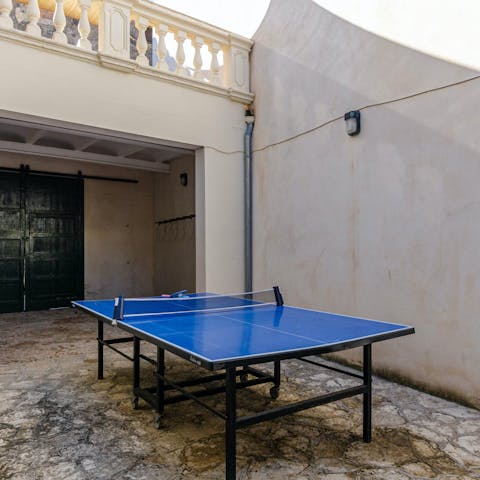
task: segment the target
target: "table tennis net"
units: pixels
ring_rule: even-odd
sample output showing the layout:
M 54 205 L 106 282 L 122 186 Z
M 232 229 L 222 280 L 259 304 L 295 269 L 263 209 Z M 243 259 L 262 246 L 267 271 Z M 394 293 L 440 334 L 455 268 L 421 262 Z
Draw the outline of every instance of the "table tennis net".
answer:
M 115 320 L 130 319 L 134 317 L 186 314 L 200 312 L 209 312 L 253 308 L 268 305 L 282 304 L 280 291 L 273 289 L 259 291 L 222 295 L 186 295 L 174 298 L 168 297 L 116 298 L 113 317 Z

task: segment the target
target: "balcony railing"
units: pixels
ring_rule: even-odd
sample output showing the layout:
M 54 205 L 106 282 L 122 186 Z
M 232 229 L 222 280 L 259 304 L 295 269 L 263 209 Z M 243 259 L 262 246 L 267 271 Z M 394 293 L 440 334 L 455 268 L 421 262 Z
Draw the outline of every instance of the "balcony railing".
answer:
M 252 45 L 250 40 L 145 0 L 72 0 L 0 0 L 0 38 L 33 45 L 39 44 L 61 52 L 98 62 L 105 67 L 140 74 L 206 91 L 228 97 L 235 101 L 250 103 L 253 97 L 249 89 L 249 55 Z

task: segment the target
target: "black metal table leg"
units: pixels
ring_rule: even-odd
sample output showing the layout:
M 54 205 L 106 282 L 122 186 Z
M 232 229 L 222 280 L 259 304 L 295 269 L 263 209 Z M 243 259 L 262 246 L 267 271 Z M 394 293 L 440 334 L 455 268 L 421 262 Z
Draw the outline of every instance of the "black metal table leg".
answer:
M 240 381 L 244 383 L 245 382 L 248 380 L 248 367 L 246 366 L 244 366 L 241 371 L 240 377 Z
M 280 362 L 281 361 L 278 360 L 274 361 L 274 385 L 270 390 L 270 395 L 272 399 L 277 399 L 279 395 L 281 376 Z
M 236 372 L 235 367 L 228 367 L 226 371 L 226 430 L 225 435 L 226 453 L 226 480 L 236 480 Z
M 156 427 L 159 428 L 161 427 L 161 417 L 163 416 L 165 403 L 165 383 L 164 379 L 165 373 L 165 352 L 163 348 L 157 346 L 157 365 L 156 388 L 156 396 L 157 400 L 155 420 Z
M 104 379 L 103 372 L 104 368 L 103 367 L 104 362 L 103 361 L 103 353 L 104 329 L 103 321 L 98 320 L 98 331 L 97 335 L 98 351 L 97 365 L 98 369 L 97 376 L 98 380 Z
M 371 442 L 372 436 L 372 360 L 372 346 L 370 344 L 363 347 L 363 382 L 366 389 L 365 393 L 363 395 L 363 440 L 368 443 Z
M 133 392 L 134 394 L 132 402 L 134 409 L 138 409 L 138 396 L 136 392 L 140 385 L 140 339 L 134 336 L 133 345 Z

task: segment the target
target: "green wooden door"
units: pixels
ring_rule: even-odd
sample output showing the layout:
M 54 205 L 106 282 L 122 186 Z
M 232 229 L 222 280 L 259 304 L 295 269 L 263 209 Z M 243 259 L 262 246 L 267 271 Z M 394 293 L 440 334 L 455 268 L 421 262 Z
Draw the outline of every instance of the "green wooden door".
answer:
M 0 231 L 0 266 L 8 265 L 8 269 L 0 269 L 8 273 L 0 273 L 0 305 L 1 311 L 36 310 L 69 305 L 71 300 L 83 298 L 84 279 L 83 266 L 83 182 L 80 178 L 76 179 L 24 174 L 8 174 L 0 173 L 0 191 L 19 191 L 18 198 L 11 194 L 2 196 L 11 200 L 3 200 L 3 204 L 10 202 L 12 207 L 3 207 L 0 199 L 0 215 L 11 215 L 9 225 L 5 224 Z
M 19 174 L 11 173 L 0 173 L 0 313 L 24 310 L 23 284 L 24 258 L 24 211 L 22 203 L 22 187 Z

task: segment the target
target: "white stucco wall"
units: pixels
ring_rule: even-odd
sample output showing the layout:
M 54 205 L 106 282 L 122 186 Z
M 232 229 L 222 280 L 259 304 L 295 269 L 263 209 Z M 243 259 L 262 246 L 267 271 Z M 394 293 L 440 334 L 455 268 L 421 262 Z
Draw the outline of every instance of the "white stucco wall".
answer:
M 198 146 L 202 169 L 200 177 L 208 182 L 208 188 L 200 185 L 204 195 L 196 203 L 200 219 L 207 219 L 207 224 L 196 226 L 209 237 L 207 258 L 199 256 L 206 254 L 205 249 L 198 249 L 197 262 L 203 268 L 197 268 L 198 285 L 210 290 L 233 291 L 242 290 L 244 281 L 243 250 L 243 184 L 237 173 L 242 171 L 243 154 L 244 106 L 227 98 L 134 73 L 125 73 L 96 64 L 43 48 L 35 48 L 19 43 L 1 39 L 1 81 L 0 110 L 31 115 L 150 137 L 177 143 Z M 201 215 L 210 205 L 216 214 Z M 210 148 L 200 149 L 209 146 L 224 152 L 238 152 L 233 154 L 221 153 Z M 223 236 L 215 235 L 221 229 Z M 217 205 L 226 205 L 219 209 Z
M 376 36 L 342 20 L 308 0 L 273 0 L 265 19 L 254 39 L 252 84 L 255 93 L 254 220 L 254 288 L 281 285 L 288 303 L 416 326 L 416 335 L 374 345 L 374 364 L 377 370 L 400 376 L 416 384 L 480 405 L 480 374 L 476 366 L 480 360 L 478 319 L 480 312 L 480 256 L 477 249 L 480 242 L 480 192 L 477 185 L 480 174 L 480 141 L 476 132 L 480 81 L 472 81 L 383 105 L 371 106 L 474 77 L 477 72 L 424 55 Z M 362 134 L 354 138 L 347 137 L 343 119 L 331 121 L 348 111 L 369 106 L 362 110 Z M 268 147 L 327 122 L 326 126 L 274 146 Z M 359 360 L 358 354 L 347 358 Z
M 198 291 L 205 291 L 227 293 L 244 291 L 244 276 L 238 276 L 240 272 L 244 275 L 244 261 L 243 172 L 243 153 L 226 155 L 208 148 L 197 150 L 195 166 L 196 170 L 196 250 L 197 254 L 196 285 Z
M 480 3 L 476 0 L 423 0 L 419 1 L 405 0 L 370 0 L 366 1 L 352 0 L 314 0 L 316 3 L 350 22 L 376 34 L 412 48 L 449 61 L 453 61 L 474 68 L 480 68 L 480 50 L 472 47 L 478 31 L 478 19 L 480 15 Z

